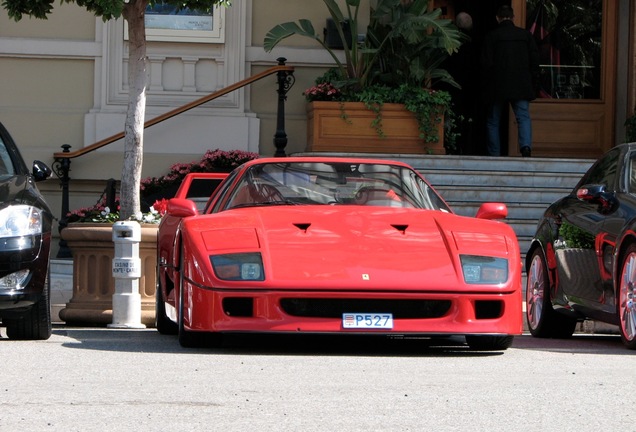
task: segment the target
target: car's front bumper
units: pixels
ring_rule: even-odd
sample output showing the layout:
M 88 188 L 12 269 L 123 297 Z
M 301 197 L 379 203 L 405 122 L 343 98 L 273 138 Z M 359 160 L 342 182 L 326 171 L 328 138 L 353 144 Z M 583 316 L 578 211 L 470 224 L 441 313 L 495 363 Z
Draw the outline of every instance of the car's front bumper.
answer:
M 0 239 L 0 279 L 25 269 L 29 270 L 28 278 L 23 286 L 0 286 L 0 312 L 5 317 L 10 310 L 19 311 L 29 307 L 40 299 L 46 283 L 48 269 L 50 245 L 50 234 L 39 236 L 31 236 Z
M 516 335 L 522 332 L 522 303 L 520 286 L 500 290 L 496 293 L 480 292 L 380 292 L 340 291 L 278 291 L 274 290 L 260 291 L 210 290 L 187 284 L 184 294 L 184 309 L 185 327 L 190 330 L 216 332 L 250 332 L 254 331 L 273 332 L 346 333 L 427 334 L 432 335 L 481 334 Z M 346 329 L 343 325 L 343 313 L 391 313 L 393 317 L 393 329 Z

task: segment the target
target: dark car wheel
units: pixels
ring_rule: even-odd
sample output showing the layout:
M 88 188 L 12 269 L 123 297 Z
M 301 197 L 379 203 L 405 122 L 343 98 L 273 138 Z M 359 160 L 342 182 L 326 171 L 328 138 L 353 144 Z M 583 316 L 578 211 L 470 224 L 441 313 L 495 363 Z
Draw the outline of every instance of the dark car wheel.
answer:
M 621 265 L 621 275 L 619 287 L 619 300 L 617 305 L 620 324 L 619 326 L 622 340 L 626 347 L 630 349 L 636 349 L 636 306 L 634 294 L 634 286 L 636 283 L 636 244 L 631 244 L 627 250 Z
M 39 301 L 35 304 L 19 318 L 6 320 L 6 327 L 7 337 L 11 339 L 22 340 L 45 340 L 49 339 L 52 333 L 52 327 L 50 309 L 50 285 L 47 277 L 45 282 L 45 286 Z
M 488 336 L 466 335 L 466 341 L 469 346 L 470 350 L 488 351 L 492 351 L 505 350 L 511 346 L 513 342 L 514 338 L 513 336 Z
M 540 249 L 535 249 L 532 255 L 531 264 L 527 274 L 526 299 L 526 317 L 528 326 L 531 333 L 534 337 L 553 338 L 567 338 L 571 337 L 578 321 L 559 314 L 553 309 L 550 297 L 550 290 L 548 272 L 545 257 Z
M 155 325 L 158 332 L 165 335 L 174 335 L 178 334 L 178 325 L 169 319 L 166 314 L 160 281 L 159 269 L 158 269 L 156 280 L 156 292 L 155 297 L 156 301 L 155 314 Z

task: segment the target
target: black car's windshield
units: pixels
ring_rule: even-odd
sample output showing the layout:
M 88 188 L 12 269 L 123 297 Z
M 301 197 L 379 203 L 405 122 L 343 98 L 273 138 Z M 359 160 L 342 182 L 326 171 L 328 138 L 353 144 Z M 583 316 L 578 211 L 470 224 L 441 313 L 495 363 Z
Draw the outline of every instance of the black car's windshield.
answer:
M 228 209 L 240 207 L 255 206 L 319 204 L 330 205 L 365 205 L 414 208 L 450 211 L 445 203 L 416 172 L 409 168 L 397 165 L 365 163 L 329 162 L 282 162 L 254 165 L 248 169 L 236 186 L 224 207 Z
M 10 176 L 15 175 L 15 170 L 11 158 L 3 140 L 0 135 L 0 177 Z

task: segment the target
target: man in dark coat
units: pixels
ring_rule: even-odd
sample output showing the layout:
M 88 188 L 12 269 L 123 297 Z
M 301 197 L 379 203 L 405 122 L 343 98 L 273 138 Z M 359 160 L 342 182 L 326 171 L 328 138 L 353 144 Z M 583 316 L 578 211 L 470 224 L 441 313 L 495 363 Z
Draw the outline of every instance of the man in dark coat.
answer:
M 532 127 L 529 112 L 529 102 L 535 98 L 536 93 L 535 88 L 539 75 L 539 56 L 537 46 L 531 33 L 524 29 L 515 26 L 512 20 L 514 16 L 513 9 L 509 6 L 501 6 L 497 12 L 498 26 L 485 37 L 481 61 L 485 78 L 485 96 L 489 106 L 487 115 L 488 151 L 490 155 L 497 156 L 501 155 L 500 142 L 500 123 L 502 111 L 511 105 L 517 122 L 519 146 L 522 156 L 527 157 L 531 156 L 532 136 Z

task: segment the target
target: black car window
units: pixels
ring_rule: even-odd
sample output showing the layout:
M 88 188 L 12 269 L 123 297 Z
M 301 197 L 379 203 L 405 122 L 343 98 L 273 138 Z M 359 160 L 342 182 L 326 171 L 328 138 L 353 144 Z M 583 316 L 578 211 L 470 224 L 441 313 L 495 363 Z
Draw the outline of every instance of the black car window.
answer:
M 611 150 L 595 163 L 581 180 L 577 186 L 577 190 L 581 185 L 592 184 L 601 184 L 606 186 L 609 190 L 614 191 L 616 190 L 616 182 L 618 163 L 620 153 L 620 148 Z
M 632 194 L 636 193 L 636 152 L 630 153 L 629 161 L 629 165 L 627 173 L 627 187 L 628 193 L 632 193 Z
M 9 154 L 4 142 L 0 135 L 0 175 L 14 175 L 15 171 Z

